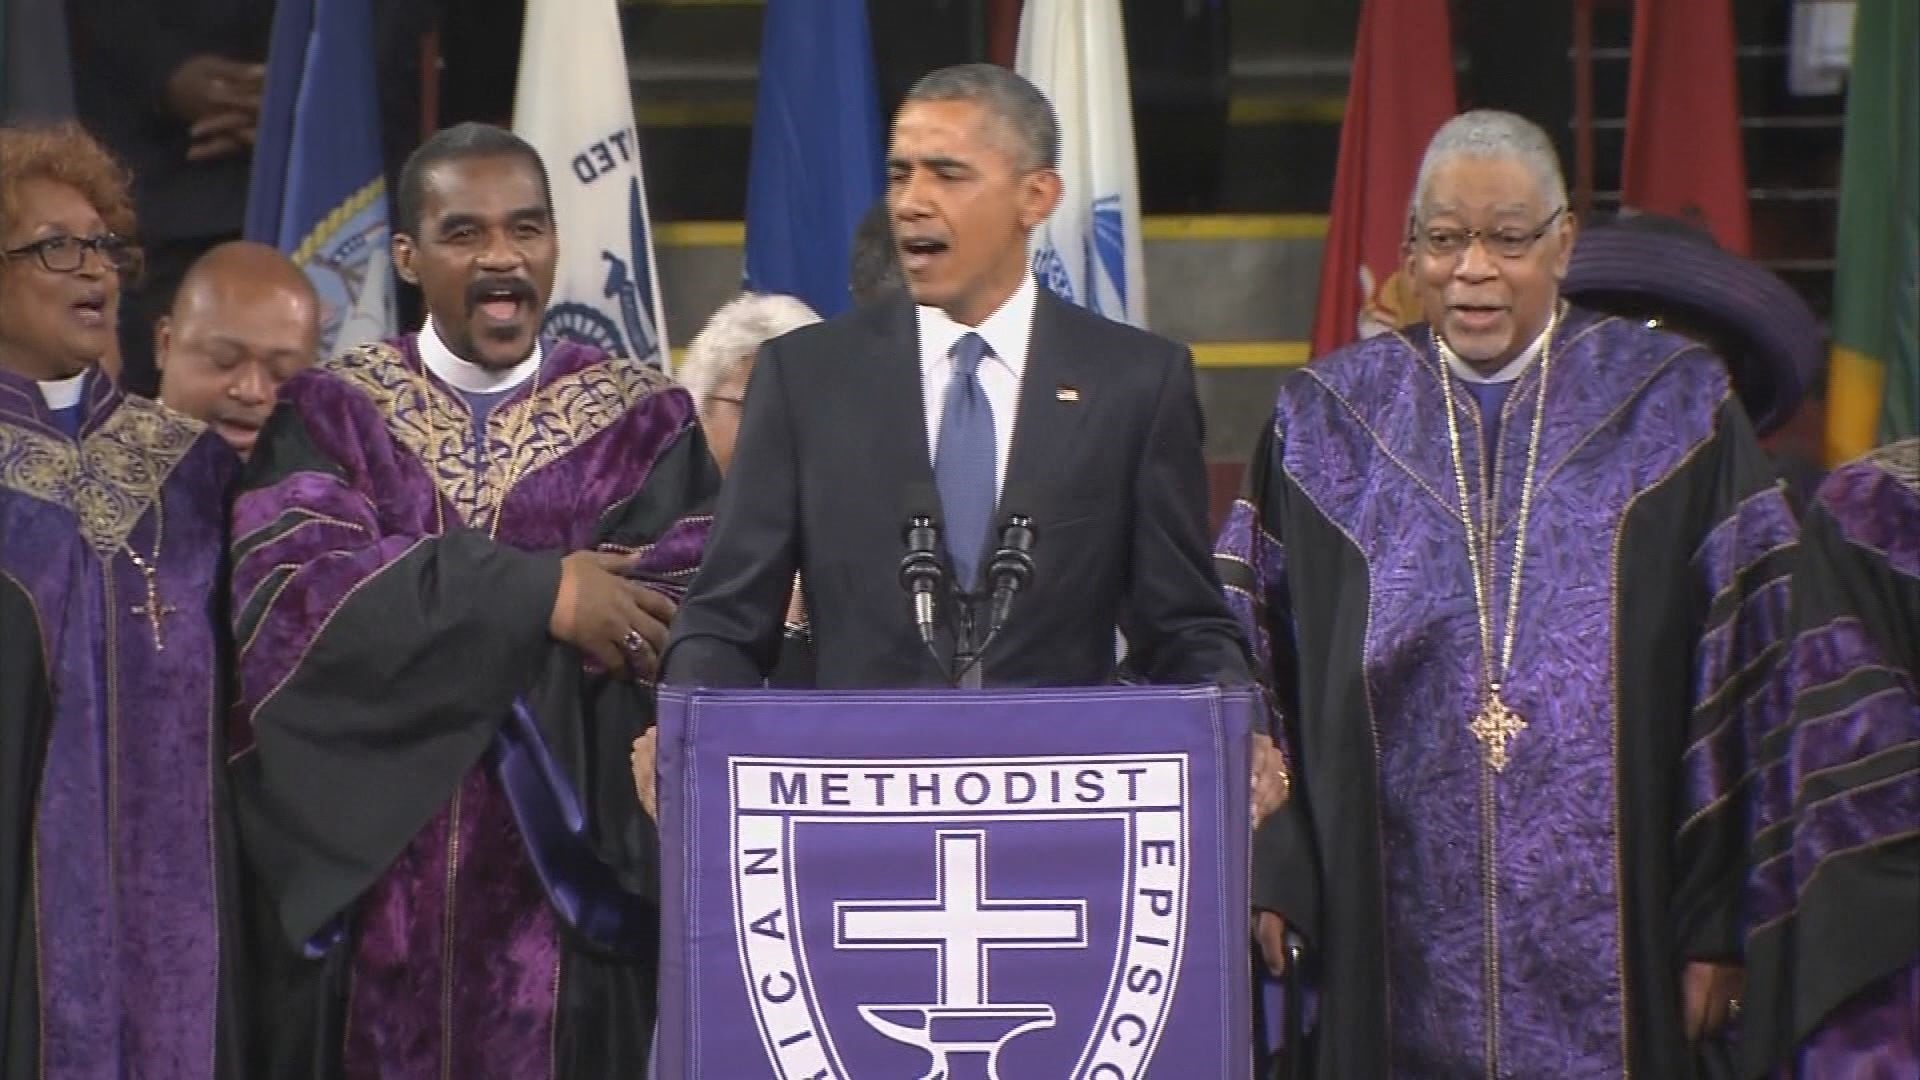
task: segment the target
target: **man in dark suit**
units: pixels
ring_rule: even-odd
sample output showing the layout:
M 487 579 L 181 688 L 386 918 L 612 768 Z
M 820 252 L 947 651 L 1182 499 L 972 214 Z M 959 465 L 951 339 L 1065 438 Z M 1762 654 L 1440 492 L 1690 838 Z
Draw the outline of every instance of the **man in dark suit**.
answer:
M 106 143 L 133 173 L 146 262 L 143 279 L 126 290 L 121 318 L 122 386 L 149 398 L 157 393 L 158 375 L 152 356 L 153 322 L 170 308 L 174 292 L 189 266 L 205 251 L 240 234 L 246 202 L 253 136 L 258 123 L 274 0 L 184 0 L 163 4 L 127 4 L 109 0 L 74 0 L 68 5 L 73 41 L 76 104 L 80 121 Z
M 213 247 L 241 237 L 276 0 L 169 0 L 149 3 L 124 0 L 69 0 L 76 109 L 79 120 L 132 171 L 145 260 L 141 280 L 125 288 L 120 333 L 123 388 L 148 397 L 156 395 L 159 379 L 152 352 L 154 322 L 170 310 L 177 287 L 192 264 Z M 419 41 L 443 0 L 381 0 L 373 5 L 382 107 L 381 126 L 390 182 L 419 139 Z
M 988 64 L 934 71 L 914 87 L 895 119 L 888 161 L 888 207 L 909 293 L 768 342 L 755 366 L 735 458 L 703 566 L 674 625 L 664 678 L 683 686 L 759 686 L 775 660 L 793 574 L 802 572 L 822 689 L 948 685 L 962 641 L 985 639 L 991 560 L 1009 515 L 1027 515 L 1035 524 L 1032 579 L 977 665 L 986 686 L 1098 685 L 1113 680 L 1115 625 L 1128 635 L 1131 666 L 1153 683 L 1241 683 L 1249 680 L 1245 649 L 1209 564 L 1200 417 L 1189 353 L 1174 342 L 1083 312 L 1038 287 L 1027 264 L 1028 236 L 1060 200 L 1057 123 L 1042 93 L 1012 72 Z M 914 511 L 937 516 L 946 577 L 936 649 L 925 647 L 898 579 L 905 524 Z

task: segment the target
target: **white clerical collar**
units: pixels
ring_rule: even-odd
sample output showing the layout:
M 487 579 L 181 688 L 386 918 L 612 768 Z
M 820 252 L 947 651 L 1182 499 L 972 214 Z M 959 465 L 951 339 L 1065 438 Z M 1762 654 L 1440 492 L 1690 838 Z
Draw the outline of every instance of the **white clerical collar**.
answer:
M 65 379 L 39 381 L 37 385 L 49 409 L 55 411 L 72 408 L 80 404 L 83 396 L 85 381 L 90 371 L 83 371 L 79 374 Z
M 1454 373 L 1466 382 L 1477 384 L 1496 384 L 1512 382 L 1519 378 L 1544 347 L 1547 335 L 1553 329 L 1553 320 L 1515 359 L 1498 371 L 1484 376 L 1465 362 L 1450 348 L 1440 350 Z
M 537 339 L 528 357 L 513 367 L 496 371 L 463 359 L 454 354 L 437 332 L 434 319 L 430 314 L 419 334 L 417 344 L 423 364 L 434 374 L 453 388 L 465 393 L 482 394 L 496 394 L 511 390 L 534 375 L 539 369 L 543 359 L 542 349 Z
M 929 357 L 936 359 L 950 355 L 954 344 L 967 332 L 976 332 L 986 341 L 993 357 L 997 358 L 1018 377 L 1024 372 L 1037 300 L 1037 282 L 1029 272 L 1008 299 L 976 327 L 970 327 L 953 319 L 939 307 L 917 305 L 917 319 L 922 342 L 931 348 L 923 348 L 923 365 Z

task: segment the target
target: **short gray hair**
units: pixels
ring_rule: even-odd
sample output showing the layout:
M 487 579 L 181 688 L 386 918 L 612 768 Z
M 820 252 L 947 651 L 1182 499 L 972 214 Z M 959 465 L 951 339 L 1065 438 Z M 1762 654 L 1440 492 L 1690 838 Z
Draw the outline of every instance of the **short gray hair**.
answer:
M 1017 162 L 1022 169 L 1058 168 L 1061 138 L 1057 119 L 1049 100 L 1033 83 L 1009 69 L 993 64 L 975 63 L 940 68 L 920 78 L 906 94 L 907 102 L 969 101 L 982 106 L 1012 135 Z
M 1450 119 L 1433 136 L 1422 159 L 1408 207 L 1408 222 L 1418 221 L 1420 206 L 1429 190 L 1433 175 L 1443 166 L 1457 159 L 1517 160 L 1533 174 L 1540 193 L 1550 208 L 1567 204 L 1567 190 L 1558 155 L 1549 136 L 1536 124 L 1511 112 L 1483 109 L 1465 112 Z
M 709 399 L 718 387 L 753 360 L 763 343 L 797 328 L 822 321 L 808 305 L 794 297 L 782 294 L 763 294 L 747 292 L 722 305 L 689 344 L 676 376 L 693 397 L 698 412 L 704 417 Z
M 905 288 L 886 201 L 882 198 L 874 203 L 860 221 L 853 235 L 850 257 L 849 289 L 855 305 L 864 305 Z

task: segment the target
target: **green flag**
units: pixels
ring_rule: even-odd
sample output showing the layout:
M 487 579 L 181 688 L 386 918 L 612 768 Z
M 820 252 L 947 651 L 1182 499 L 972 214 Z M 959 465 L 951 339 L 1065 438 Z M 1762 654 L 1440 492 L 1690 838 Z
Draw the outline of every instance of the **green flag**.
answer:
M 1881 443 L 1920 434 L 1920 197 L 1920 67 L 1913 44 L 1920 39 L 1920 4 L 1912 0 L 1860 0 L 1857 8 L 1852 66 L 1846 109 L 1827 414 L 1827 457 L 1833 465 L 1856 457 Z

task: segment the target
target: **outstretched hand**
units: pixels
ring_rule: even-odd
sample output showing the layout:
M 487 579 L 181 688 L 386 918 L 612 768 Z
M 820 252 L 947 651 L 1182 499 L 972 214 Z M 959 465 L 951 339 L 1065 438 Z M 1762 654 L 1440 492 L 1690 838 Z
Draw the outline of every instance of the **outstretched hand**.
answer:
M 631 756 L 631 765 L 639 801 L 649 817 L 658 821 L 656 760 L 658 727 L 649 729 L 634 741 Z
M 1744 968 L 1740 966 L 1701 961 L 1688 961 L 1682 973 L 1684 1027 L 1689 1041 L 1696 1042 L 1718 1035 L 1738 1013 L 1744 986 Z
M 1252 751 L 1250 757 L 1251 823 L 1256 830 L 1266 818 L 1285 804 L 1290 795 L 1290 779 L 1285 758 L 1269 736 L 1256 732 L 1252 737 Z
M 678 607 L 673 600 L 656 589 L 627 577 L 636 556 L 595 551 L 578 551 L 563 559 L 561 580 L 548 627 L 553 637 L 574 644 L 612 673 L 626 672 L 639 679 L 654 676 L 667 642 L 669 625 Z
M 1254 936 L 1270 974 L 1277 978 L 1286 974 L 1287 962 L 1286 937 L 1287 926 L 1284 918 L 1277 913 L 1265 910 L 1255 910 Z

